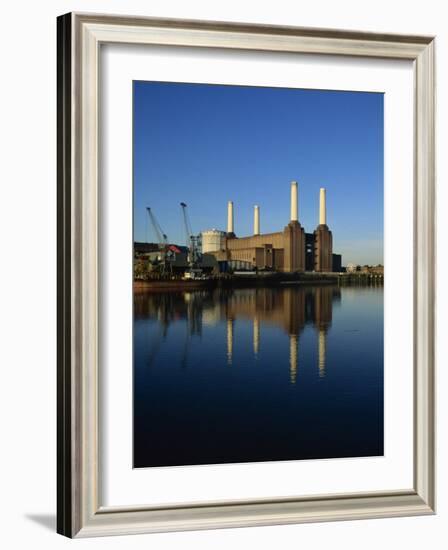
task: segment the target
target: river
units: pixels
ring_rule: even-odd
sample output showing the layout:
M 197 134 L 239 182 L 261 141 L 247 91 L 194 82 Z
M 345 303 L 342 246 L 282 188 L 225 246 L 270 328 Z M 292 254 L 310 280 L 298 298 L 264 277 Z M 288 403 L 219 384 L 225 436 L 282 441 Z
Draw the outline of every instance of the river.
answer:
M 279 287 L 156 292 L 136 291 L 134 297 L 134 467 L 163 466 L 376 456 L 383 455 L 383 287 L 354 287 L 279 285 Z

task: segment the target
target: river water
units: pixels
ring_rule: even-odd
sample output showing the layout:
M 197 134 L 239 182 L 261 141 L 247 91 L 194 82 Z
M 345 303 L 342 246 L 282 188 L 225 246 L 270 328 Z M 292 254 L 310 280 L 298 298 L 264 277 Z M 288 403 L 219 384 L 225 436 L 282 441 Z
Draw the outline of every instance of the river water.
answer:
M 374 456 L 383 455 L 383 287 L 290 286 L 282 285 L 274 288 L 255 288 L 154 292 L 136 292 L 134 296 L 134 467 L 164 466 Z

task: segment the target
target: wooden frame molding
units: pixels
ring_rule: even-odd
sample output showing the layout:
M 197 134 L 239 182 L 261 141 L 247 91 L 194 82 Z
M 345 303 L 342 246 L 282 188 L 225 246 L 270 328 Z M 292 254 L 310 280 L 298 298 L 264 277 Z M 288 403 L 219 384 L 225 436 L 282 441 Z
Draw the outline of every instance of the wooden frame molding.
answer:
M 336 30 L 129 17 L 71 13 L 58 18 L 58 378 L 58 532 L 69 537 L 77 537 L 321 521 L 433 514 L 435 509 L 434 328 L 435 282 L 435 250 L 434 95 L 434 37 L 376 34 Z M 144 508 L 106 508 L 101 506 L 98 495 L 98 185 L 98 95 L 99 49 L 101 43 L 125 43 L 326 54 L 412 60 L 414 68 L 415 139 L 414 144 L 415 179 L 414 184 L 415 225 L 414 247 L 414 487 L 407 491 L 312 496 L 308 498 L 284 498 Z

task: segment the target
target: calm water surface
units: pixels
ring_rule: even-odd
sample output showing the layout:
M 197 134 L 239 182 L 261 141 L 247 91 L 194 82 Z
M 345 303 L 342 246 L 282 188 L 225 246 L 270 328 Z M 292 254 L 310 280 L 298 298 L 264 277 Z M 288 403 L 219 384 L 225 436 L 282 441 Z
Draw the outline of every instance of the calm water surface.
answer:
M 370 456 L 383 455 L 383 287 L 302 287 L 286 286 L 271 288 L 152 292 L 136 292 L 134 296 L 134 467 Z

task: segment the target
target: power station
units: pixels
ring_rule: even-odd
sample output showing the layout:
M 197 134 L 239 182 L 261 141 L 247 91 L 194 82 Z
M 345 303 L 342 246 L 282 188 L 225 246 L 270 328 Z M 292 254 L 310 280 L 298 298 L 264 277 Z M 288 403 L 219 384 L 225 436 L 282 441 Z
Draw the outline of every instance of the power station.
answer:
M 227 212 L 227 231 L 220 231 L 216 229 L 202 232 L 202 254 L 212 254 L 218 262 L 226 262 L 234 268 L 251 269 L 268 269 L 287 273 L 308 271 L 323 272 L 340 271 L 341 256 L 333 254 L 332 234 L 326 222 L 326 190 L 321 187 L 319 199 L 319 223 L 313 233 L 306 233 L 299 220 L 298 185 L 296 181 L 292 181 L 290 193 L 290 218 L 289 222 L 282 231 L 263 234 L 260 230 L 260 209 L 259 205 L 254 205 L 254 217 L 253 236 L 239 237 L 235 234 L 234 221 L 234 205 L 232 201 L 228 201 Z

